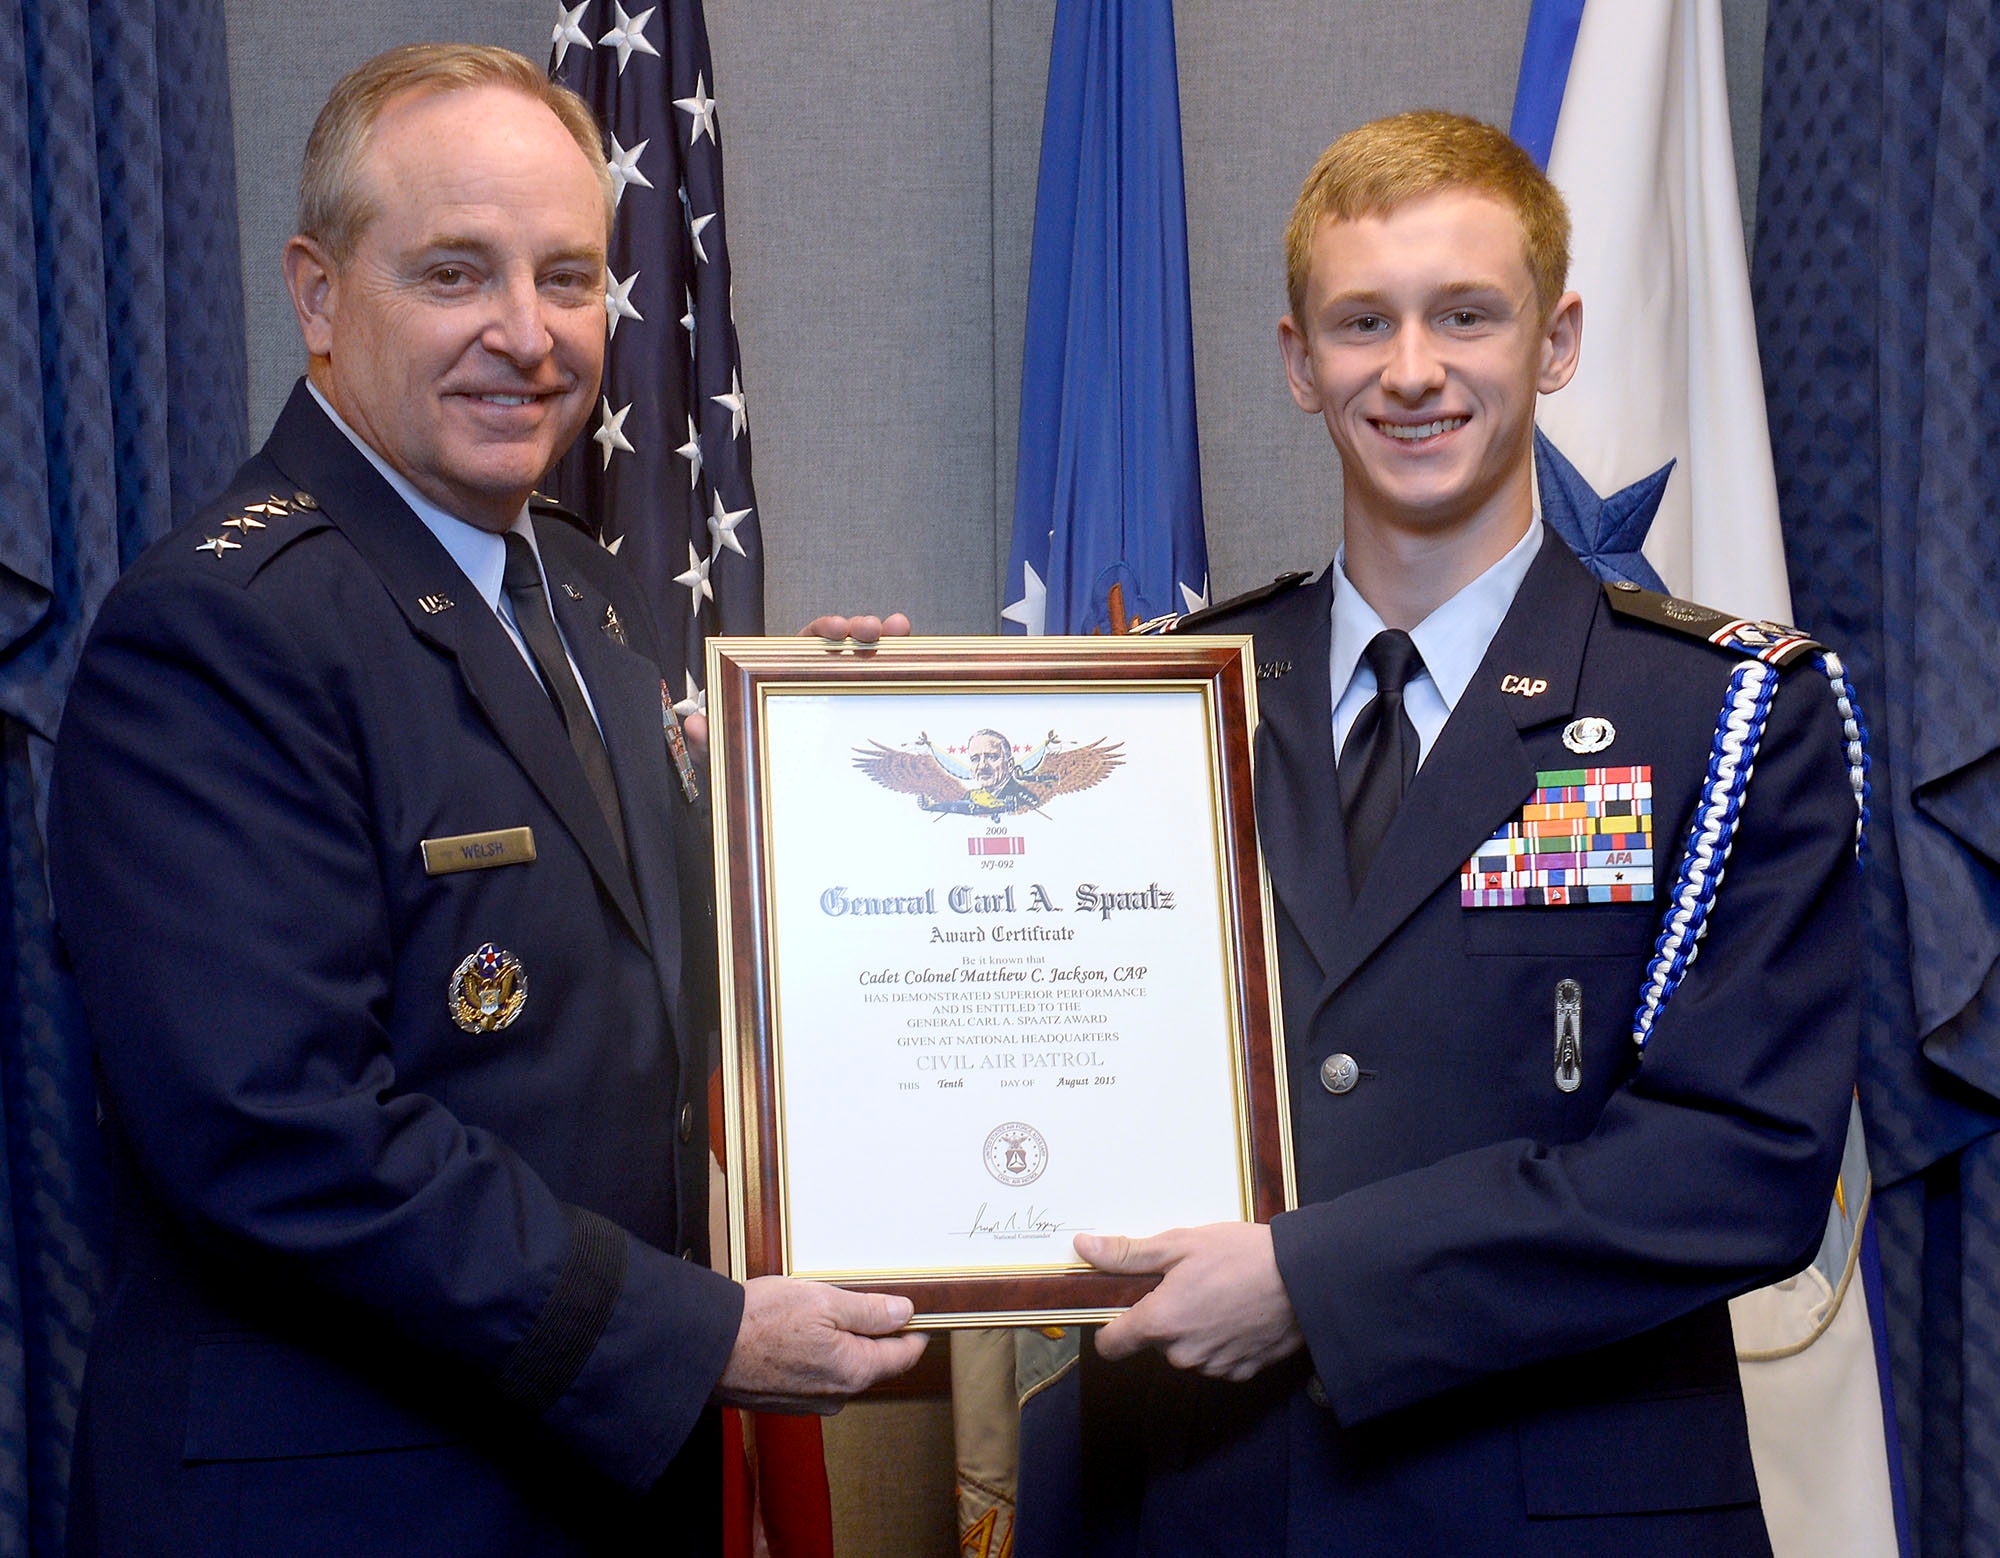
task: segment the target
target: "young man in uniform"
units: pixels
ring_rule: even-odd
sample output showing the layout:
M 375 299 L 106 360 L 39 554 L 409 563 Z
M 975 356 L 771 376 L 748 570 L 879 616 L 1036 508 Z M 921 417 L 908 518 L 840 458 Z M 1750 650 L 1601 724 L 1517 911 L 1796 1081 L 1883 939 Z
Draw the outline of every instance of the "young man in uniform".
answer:
M 1804 643 L 1747 627 L 1742 650 L 1709 642 L 1724 615 L 1593 579 L 1534 511 L 1532 443 L 1536 396 L 1562 389 L 1578 363 L 1584 310 L 1565 284 L 1569 219 L 1554 186 L 1503 133 L 1455 115 L 1421 111 L 1363 126 L 1329 147 L 1306 182 L 1286 237 L 1291 307 L 1278 332 L 1293 399 L 1325 422 L 1341 458 L 1344 545 L 1326 572 L 1184 625 L 1254 635 L 1261 666 L 1256 809 L 1275 896 L 1300 1208 L 1273 1221 L 1076 1241 L 1083 1256 L 1112 1271 L 1165 1273 L 1158 1289 L 1100 1332 L 1086 1365 L 1083 1553 L 1737 1554 L 1767 1552 L 1725 1301 L 1804 1265 L 1819 1241 L 1844 1138 L 1857 1044 L 1856 804 L 1835 696 Z M 1696 824 L 1730 847 L 1726 868 L 1676 880 Z M 1694 917 L 1653 958 L 1670 897 Z

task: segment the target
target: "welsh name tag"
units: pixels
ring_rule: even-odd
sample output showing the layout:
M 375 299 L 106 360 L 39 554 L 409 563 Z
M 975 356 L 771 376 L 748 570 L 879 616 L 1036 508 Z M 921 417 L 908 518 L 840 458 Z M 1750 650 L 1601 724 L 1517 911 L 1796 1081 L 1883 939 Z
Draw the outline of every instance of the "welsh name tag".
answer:
M 537 857 L 531 828 L 523 826 L 477 833 L 421 840 L 421 848 L 426 874 L 431 876 L 531 862 Z

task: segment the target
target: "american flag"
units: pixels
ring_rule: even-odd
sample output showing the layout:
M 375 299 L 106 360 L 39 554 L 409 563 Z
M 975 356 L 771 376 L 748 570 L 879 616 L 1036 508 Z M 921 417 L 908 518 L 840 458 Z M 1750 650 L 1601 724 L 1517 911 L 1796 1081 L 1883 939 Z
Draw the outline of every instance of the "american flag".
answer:
M 618 0 L 557 1 L 549 73 L 589 102 L 604 127 L 618 200 L 606 282 L 608 347 L 598 415 L 552 477 L 555 497 L 589 517 L 606 545 L 640 573 L 660 618 L 678 713 L 705 712 L 703 641 L 710 633 L 763 633 L 763 553 L 751 473 L 751 450 L 731 292 L 715 82 L 700 0 L 630 10 Z

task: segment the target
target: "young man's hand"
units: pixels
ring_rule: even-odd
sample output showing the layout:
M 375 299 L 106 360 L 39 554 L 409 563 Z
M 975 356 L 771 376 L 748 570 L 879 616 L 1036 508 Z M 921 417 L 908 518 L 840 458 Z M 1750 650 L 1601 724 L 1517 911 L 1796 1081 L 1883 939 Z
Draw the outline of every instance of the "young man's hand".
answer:
M 1172 1365 L 1211 1377 L 1244 1381 L 1297 1350 L 1305 1341 L 1279 1273 L 1268 1225 L 1220 1222 L 1190 1229 L 1176 1229 L 1145 1239 L 1079 1234 L 1074 1240 L 1078 1255 L 1100 1269 L 1120 1274 L 1164 1273 L 1161 1283 L 1124 1314 L 1098 1331 L 1095 1344 L 1100 1356 L 1115 1361 L 1156 1346 Z

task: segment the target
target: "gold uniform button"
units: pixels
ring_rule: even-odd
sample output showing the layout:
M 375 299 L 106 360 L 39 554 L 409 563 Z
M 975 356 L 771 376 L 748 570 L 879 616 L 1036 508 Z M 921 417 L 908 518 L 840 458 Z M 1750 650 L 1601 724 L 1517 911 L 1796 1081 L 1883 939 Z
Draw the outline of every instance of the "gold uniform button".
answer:
M 1352 1056 L 1344 1053 L 1334 1053 L 1324 1059 L 1319 1070 L 1321 1084 L 1330 1094 L 1339 1095 L 1345 1094 L 1355 1086 L 1360 1076 L 1360 1071 L 1357 1063 Z

